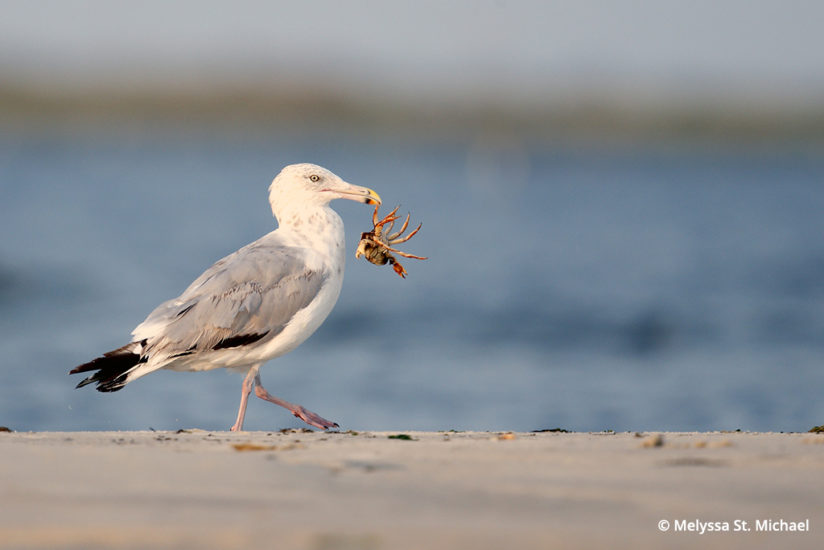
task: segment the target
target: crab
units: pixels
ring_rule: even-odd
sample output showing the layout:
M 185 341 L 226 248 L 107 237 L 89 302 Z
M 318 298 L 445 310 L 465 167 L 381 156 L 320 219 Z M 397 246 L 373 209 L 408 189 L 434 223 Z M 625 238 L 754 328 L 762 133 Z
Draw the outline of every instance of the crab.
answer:
M 407 241 L 419 231 L 422 225 L 421 223 L 409 234 L 402 236 L 407 229 L 409 224 L 410 215 L 408 213 L 399 231 L 392 233 L 395 221 L 401 217 L 396 214 L 400 206 L 395 207 L 389 214 L 382 219 L 378 220 L 378 211 L 379 205 L 376 205 L 372 216 L 373 230 L 368 232 L 363 232 L 355 254 L 357 259 L 362 255 L 370 262 L 376 265 L 390 264 L 398 275 L 405 279 L 407 273 L 405 269 L 391 253 L 397 254 L 403 257 L 421 260 L 426 260 L 427 258 L 406 253 L 396 249 L 391 245 L 396 245 Z

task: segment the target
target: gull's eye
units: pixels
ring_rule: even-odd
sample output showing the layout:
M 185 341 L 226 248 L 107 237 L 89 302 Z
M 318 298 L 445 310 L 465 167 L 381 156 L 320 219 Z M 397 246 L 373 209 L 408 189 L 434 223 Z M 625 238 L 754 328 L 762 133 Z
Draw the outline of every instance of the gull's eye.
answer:
M 320 176 L 316 174 L 313 174 L 309 176 L 309 179 L 313 182 L 317 182 L 321 180 Z

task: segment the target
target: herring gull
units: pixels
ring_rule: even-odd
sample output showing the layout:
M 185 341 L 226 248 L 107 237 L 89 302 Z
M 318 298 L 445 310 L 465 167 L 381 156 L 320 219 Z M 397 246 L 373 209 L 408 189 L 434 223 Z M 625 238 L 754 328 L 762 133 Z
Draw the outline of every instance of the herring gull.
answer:
M 319 327 L 332 310 L 341 290 L 345 261 L 343 220 L 328 206 L 331 200 L 341 198 L 369 204 L 380 204 L 380 197 L 373 190 L 347 183 L 329 170 L 308 163 L 286 166 L 274 179 L 269 189 L 269 201 L 278 225 L 277 229 L 220 260 L 198 277 L 179 297 L 160 304 L 132 333 L 132 342 L 71 370 L 69 374 L 96 371 L 78 384 L 78 388 L 94 383 L 100 392 L 117 391 L 130 382 L 159 369 L 194 371 L 227 368 L 245 373 L 238 415 L 232 431 L 242 430 L 248 398 L 254 388 L 255 396 L 286 408 L 303 421 L 320 429 L 337 428 L 338 424 L 325 419 L 301 406 L 273 397 L 261 384 L 259 369 L 263 363 L 295 349 Z

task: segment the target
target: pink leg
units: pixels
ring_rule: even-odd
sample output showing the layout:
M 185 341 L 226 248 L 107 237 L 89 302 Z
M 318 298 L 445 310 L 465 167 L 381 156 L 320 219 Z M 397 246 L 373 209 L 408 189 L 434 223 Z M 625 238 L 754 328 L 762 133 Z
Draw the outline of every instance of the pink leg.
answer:
M 232 431 L 241 431 L 243 426 L 248 399 L 254 385 L 254 382 L 257 376 L 259 365 L 256 365 L 249 370 L 243 382 L 241 399 L 237 419 L 234 425 L 229 429 Z
M 255 395 L 260 398 L 285 408 L 291 412 L 295 416 L 301 419 L 308 424 L 318 428 L 326 430 L 340 427 L 337 423 L 329 421 L 301 406 L 293 404 L 277 398 L 269 394 L 263 387 L 259 375 L 256 371 L 254 378 L 255 386 Z

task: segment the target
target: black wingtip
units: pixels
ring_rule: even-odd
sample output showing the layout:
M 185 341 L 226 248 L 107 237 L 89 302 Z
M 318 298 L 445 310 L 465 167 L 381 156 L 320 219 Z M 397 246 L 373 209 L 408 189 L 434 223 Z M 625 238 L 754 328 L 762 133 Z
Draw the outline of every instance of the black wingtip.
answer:
M 127 379 L 128 371 L 116 376 L 112 378 L 106 378 L 111 374 L 103 370 L 101 370 L 78 383 L 74 389 L 78 389 L 96 382 L 97 384 L 96 390 L 102 392 L 113 392 L 121 389 L 127 384 Z
M 90 384 L 94 382 L 93 377 L 88 377 L 80 382 L 76 385 L 75 389 L 78 389 Z M 70 374 L 74 374 L 71 371 Z
M 103 392 L 110 392 L 120 390 L 127 382 L 128 373 L 139 364 L 147 360 L 138 353 L 134 353 L 135 343 L 131 343 L 116 350 L 106 353 L 102 356 L 72 369 L 68 374 L 74 374 L 91 371 L 97 371 L 77 384 L 76 389 L 78 389 L 95 382 L 97 383 L 97 390 Z
M 72 369 L 67 373 L 70 375 L 85 372 L 89 370 L 93 370 L 97 367 L 93 367 L 93 363 L 97 360 L 93 360 L 93 361 L 80 365 Z

